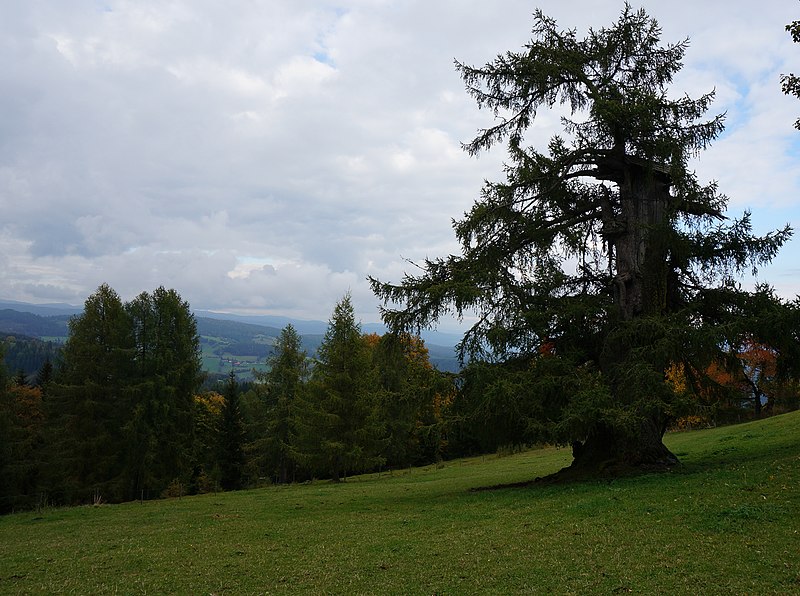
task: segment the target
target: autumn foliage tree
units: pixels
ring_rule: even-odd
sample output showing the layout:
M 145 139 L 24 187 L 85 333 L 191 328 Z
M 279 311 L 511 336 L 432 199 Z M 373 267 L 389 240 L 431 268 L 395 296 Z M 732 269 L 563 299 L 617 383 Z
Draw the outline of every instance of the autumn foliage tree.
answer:
M 5 513 L 17 509 L 29 507 L 37 502 L 37 490 L 41 482 L 44 432 L 44 413 L 41 388 L 13 383 L 8 383 L 4 370 L 0 363 L 0 513 Z
M 670 90 L 689 42 L 661 44 L 661 29 L 653 18 L 626 5 L 616 23 L 578 37 L 576 30 L 561 30 L 555 21 L 536 10 L 532 40 L 519 51 L 504 53 L 482 67 L 455 63 L 470 95 L 496 119 L 464 147 L 472 156 L 505 142 L 508 154 L 504 182 L 487 182 L 472 209 L 453 225 L 462 253 L 423 262 L 417 275 L 408 275 L 398 284 L 371 279 L 374 292 L 385 301 L 384 320 L 394 330 L 415 330 L 433 325 L 443 314 L 478 315 L 459 346 L 474 362 L 483 359 L 536 382 L 515 384 L 498 379 L 493 385 L 531 417 L 524 431 L 529 440 L 541 435 L 574 446 L 573 473 L 605 473 L 628 468 L 666 468 L 678 462 L 661 440 L 675 410 L 675 393 L 664 384 L 665 372 L 673 362 L 685 362 L 700 370 L 722 350 L 726 333 L 740 321 L 757 322 L 750 302 L 760 304 L 769 298 L 763 289 L 756 298 L 737 284 L 738 275 L 769 262 L 792 233 L 788 227 L 760 238 L 752 233 L 749 213 L 731 221 L 725 215 L 727 199 L 714 184 L 701 185 L 688 164 L 723 131 L 723 116 L 704 117 L 714 97 L 713 91 L 694 99 Z M 541 110 L 560 107 L 564 134 L 552 137 L 545 151 L 526 145 L 526 135 Z
M 667 370 L 667 382 L 677 394 L 685 398 L 683 407 L 676 410 L 681 413 L 678 422 L 680 428 L 690 420 L 708 423 L 737 421 L 749 417 L 759 418 L 763 415 L 796 407 L 798 396 L 797 380 L 795 376 L 782 374 L 780 364 L 785 358 L 776 348 L 747 336 L 740 345 L 731 345 L 701 371 L 686 368 L 682 363 L 673 365 Z

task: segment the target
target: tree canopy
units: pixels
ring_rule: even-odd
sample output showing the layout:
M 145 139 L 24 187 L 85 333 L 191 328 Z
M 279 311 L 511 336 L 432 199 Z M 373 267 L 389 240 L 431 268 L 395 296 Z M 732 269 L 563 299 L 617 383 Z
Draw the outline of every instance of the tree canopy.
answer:
M 781 75 L 781 83 L 782 89 L 785 94 L 794 96 L 800 98 L 800 77 L 792 73 Z M 800 21 L 793 21 L 785 26 L 785 30 L 789 33 L 795 43 L 800 42 Z M 795 128 L 800 129 L 800 117 L 794 123 Z
M 193 432 L 193 396 L 201 381 L 199 342 L 195 321 L 188 304 L 174 291 L 160 287 L 151 294 L 145 292 L 126 304 L 113 289 L 104 283 L 86 300 L 83 313 L 69 321 L 70 336 L 65 345 L 56 378 L 48 387 L 48 460 L 51 489 L 58 500 L 67 502 L 81 498 L 88 487 L 107 500 L 139 498 L 147 491 L 159 494 L 172 480 L 189 476 L 191 468 L 191 440 Z
M 746 292 L 737 279 L 769 262 L 792 234 L 789 226 L 761 237 L 752 233 L 750 212 L 732 220 L 725 217 L 727 199 L 713 182 L 703 186 L 688 165 L 722 132 L 724 115 L 706 116 L 714 96 L 713 90 L 697 98 L 671 94 L 670 85 L 681 67 L 688 40 L 663 45 L 659 24 L 644 12 L 626 5 L 616 23 L 579 37 L 574 29 L 563 30 L 539 10 L 534 13 L 533 38 L 521 51 L 504 53 L 480 68 L 455 62 L 470 95 L 494 116 L 494 122 L 463 147 L 474 156 L 504 141 L 508 154 L 504 182 L 487 182 L 471 210 L 453 224 L 462 254 L 426 260 L 398 284 L 371 279 L 373 291 L 384 300 L 383 318 L 391 328 L 416 330 L 432 326 L 444 313 L 478 316 L 460 344 L 461 354 L 499 362 L 527 380 L 512 383 L 515 399 L 529 403 L 529 434 L 574 445 L 574 467 L 595 469 L 614 463 L 626 466 L 669 466 L 677 461 L 660 441 L 667 424 L 680 406 L 663 378 L 671 363 L 684 362 L 695 371 L 725 347 L 725 339 L 753 325 L 767 310 L 783 306 L 766 285 Z M 555 109 L 562 113 L 563 134 L 552 137 L 545 151 L 526 145 L 526 135 L 541 109 Z

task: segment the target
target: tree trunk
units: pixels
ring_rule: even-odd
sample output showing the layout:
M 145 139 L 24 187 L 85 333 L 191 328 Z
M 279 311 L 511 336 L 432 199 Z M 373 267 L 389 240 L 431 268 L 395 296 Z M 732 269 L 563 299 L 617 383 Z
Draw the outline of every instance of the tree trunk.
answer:
M 621 173 L 619 185 L 620 216 L 623 226 L 615 225 L 618 230 L 613 241 L 616 259 L 615 300 L 621 311 L 623 319 L 629 320 L 642 315 L 662 313 L 666 307 L 667 275 L 665 226 L 669 199 L 669 179 L 666 174 L 654 168 L 627 162 Z M 603 223 L 614 228 L 614 222 Z
M 606 208 L 603 224 L 607 241 L 613 246 L 615 257 L 614 297 L 622 319 L 626 321 L 664 314 L 667 308 L 669 206 L 671 198 L 669 192 L 670 181 L 667 172 L 653 164 L 642 163 L 634 158 L 627 157 L 619 162 L 610 162 L 604 166 L 609 179 L 616 181 L 619 187 L 619 209 Z M 669 469 L 679 461 L 662 443 L 665 428 L 663 412 L 655 412 L 642 415 L 639 426 L 626 432 L 601 424 L 597 425 L 584 440 L 573 443 L 574 460 L 571 466 L 558 473 L 556 477 L 614 476 L 635 471 Z M 623 366 L 624 355 L 632 346 L 615 346 L 606 353 L 607 361 L 603 367 L 607 372 L 614 366 Z M 648 363 L 657 368 L 661 363 Z M 625 391 L 624 387 L 617 387 L 617 391 Z
M 661 471 L 670 469 L 679 463 L 677 458 L 663 443 L 664 425 L 654 418 L 641 420 L 637 433 L 626 434 L 606 426 L 600 425 L 591 432 L 585 441 L 573 443 L 573 453 L 574 459 L 571 465 L 557 475 L 589 477 L 612 477 L 639 471 Z

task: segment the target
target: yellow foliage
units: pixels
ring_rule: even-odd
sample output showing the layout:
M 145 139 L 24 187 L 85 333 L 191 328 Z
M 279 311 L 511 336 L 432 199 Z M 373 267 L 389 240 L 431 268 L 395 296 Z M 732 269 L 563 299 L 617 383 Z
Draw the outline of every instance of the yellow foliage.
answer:
M 217 416 L 221 413 L 225 400 L 224 396 L 214 391 L 210 391 L 205 393 L 196 395 L 194 397 L 195 403 L 205 408 L 210 415 Z
M 375 349 L 380 341 L 380 336 L 376 333 L 370 333 L 368 334 L 364 334 L 362 337 L 364 341 L 370 349 Z
M 672 363 L 666 371 L 665 375 L 666 377 L 666 382 L 672 389 L 674 393 L 681 394 L 685 392 L 687 388 L 687 383 L 685 371 L 683 363 Z
M 25 427 L 32 427 L 40 425 L 44 419 L 41 388 L 16 385 L 8 386 L 8 391 L 13 403 L 13 410 L 21 424 Z
M 433 405 L 434 415 L 437 421 L 441 422 L 454 401 L 455 395 L 455 391 L 444 393 L 435 393 L 433 400 Z

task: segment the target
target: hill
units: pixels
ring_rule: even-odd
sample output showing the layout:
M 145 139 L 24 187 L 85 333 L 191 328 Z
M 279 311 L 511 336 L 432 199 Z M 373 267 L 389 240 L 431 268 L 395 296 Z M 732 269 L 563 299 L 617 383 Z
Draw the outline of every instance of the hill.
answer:
M 303 349 L 310 355 L 314 355 L 322 340 L 328 324 L 317 321 L 299 321 L 277 317 L 245 317 L 198 311 L 196 318 L 200 337 L 204 370 L 211 375 L 212 380 L 224 377 L 232 368 L 243 381 L 251 378 L 253 369 L 264 370 L 266 361 L 281 330 L 288 323 L 295 325 L 301 335 Z M 31 305 L 16 302 L 0 301 L 0 317 L 0 337 L 11 335 L 28 337 L 58 343 L 66 340 L 69 318 L 82 311 L 68 305 Z M 453 346 L 427 343 L 431 364 L 444 371 L 457 372 L 460 368 Z M 29 364 L 33 369 L 24 371 L 31 375 L 44 363 L 31 360 Z M 365 332 L 383 332 L 382 327 L 373 325 L 364 327 Z M 276 326 L 260 324 L 251 321 L 274 321 Z M 445 340 L 447 335 L 438 335 Z
M 3 308 L 0 312 L 0 331 L 9 334 L 16 334 L 25 335 L 41 339 L 46 338 L 54 338 L 65 339 L 68 333 L 67 327 L 70 315 L 57 315 L 45 316 Z
M 50 361 L 52 365 L 57 361 L 60 345 L 56 342 L 43 340 L 18 334 L 12 334 L 0 332 L 0 346 L 7 372 L 12 376 L 22 372 L 29 381 L 33 381 L 45 362 Z
M 77 306 L 62 303 L 42 304 L 31 304 L 22 302 L 7 300 L 0 300 L 0 310 L 6 309 L 35 314 L 46 317 L 57 316 L 68 316 L 81 313 L 83 309 Z
M 667 444 L 685 462 L 677 472 L 599 482 L 475 491 L 469 489 L 525 480 L 554 471 L 569 461 L 569 450 L 548 448 L 505 457 L 489 456 L 448 462 L 436 466 L 357 477 L 340 484 L 323 482 L 151 502 L 48 509 L 0 518 L 0 593 L 236 593 L 529 594 L 533 593 L 788 594 L 800 591 L 800 538 L 796 523 L 800 508 L 800 412 L 737 426 L 668 435 Z

